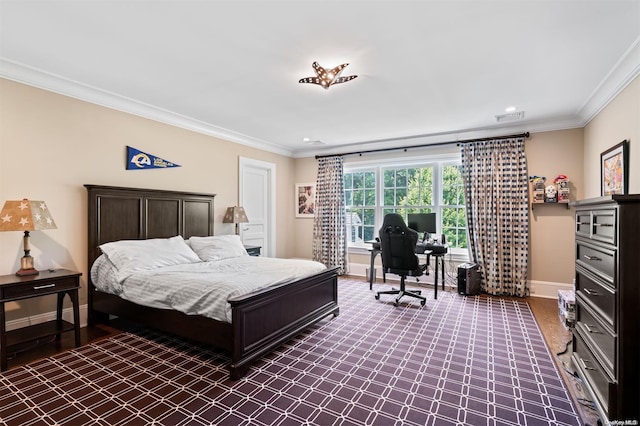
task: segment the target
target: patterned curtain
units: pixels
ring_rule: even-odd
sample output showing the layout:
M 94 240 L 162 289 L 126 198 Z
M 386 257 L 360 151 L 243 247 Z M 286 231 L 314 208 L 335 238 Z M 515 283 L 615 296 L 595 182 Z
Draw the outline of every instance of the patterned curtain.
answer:
M 338 266 L 340 274 L 346 274 L 348 270 L 348 264 L 346 258 L 346 222 L 343 168 L 343 157 L 338 156 L 332 157 L 320 158 L 318 167 L 313 234 L 313 259 L 324 264 L 328 267 Z
M 462 145 L 462 170 L 466 200 L 467 222 L 469 233 L 469 243 L 473 261 L 479 265 L 482 273 L 482 289 L 491 295 L 528 296 L 530 290 L 526 280 L 528 261 L 529 210 L 527 168 L 523 138 L 472 142 Z

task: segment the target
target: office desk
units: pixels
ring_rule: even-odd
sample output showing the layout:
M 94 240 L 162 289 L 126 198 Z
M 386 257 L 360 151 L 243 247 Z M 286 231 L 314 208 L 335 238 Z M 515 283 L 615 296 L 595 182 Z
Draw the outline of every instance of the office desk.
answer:
M 434 280 L 434 299 L 437 299 L 438 285 L 438 276 L 439 264 L 441 264 L 442 270 L 442 290 L 445 291 L 445 261 L 444 257 L 447 253 L 437 253 L 433 252 L 429 255 L 435 257 Z
M 370 290 L 372 290 L 372 285 L 374 278 L 374 264 L 376 256 L 381 253 L 381 246 L 380 242 L 376 241 L 368 241 L 366 242 L 372 244 L 372 248 L 368 250 L 371 252 L 370 259 L 369 278 Z M 386 275 L 383 267 L 382 270 L 383 282 L 386 283 Z

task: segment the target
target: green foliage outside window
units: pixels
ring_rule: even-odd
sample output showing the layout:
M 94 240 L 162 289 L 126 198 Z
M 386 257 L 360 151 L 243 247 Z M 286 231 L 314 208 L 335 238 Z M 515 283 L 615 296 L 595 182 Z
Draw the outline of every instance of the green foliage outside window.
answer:
M 361 171 L 363 172 L 344 173 L 347 232 L 348 241 L 354 243 L 361 243 L 373 239 L 375 230 L 376 188 L 376 176 L 375 171 Z
M 452 165 L 448 165 L 443 167 L 442 189 L 443 193 L 442 204 L 442 230 L 450 247 L 467 248 L 466 227 L 466 213 L 464 195 L 464 190 L 460 166 Z
M 438 211 L 434 203 L 434 167 L 407 167 L 403 168 L 382 168 L 381 217 L 388 213 L 400 213 L 406 221 L 408 213 L 426 213 Z M 376 201 L 376 170 L 345 172 L 345 198 L 347 209 L 347 220 L 348 238 L 351 243 L 361 243 L 372 239 L 378 234 L 375 223 Z M 441 228 L 450 247 L 467 248 L 466 231 L 466 217 L 463 185 L 459 165 L 443 165 L 442 169 L 442 200 L 440 204 L 440 213 L 438 218 L 441 222 Z

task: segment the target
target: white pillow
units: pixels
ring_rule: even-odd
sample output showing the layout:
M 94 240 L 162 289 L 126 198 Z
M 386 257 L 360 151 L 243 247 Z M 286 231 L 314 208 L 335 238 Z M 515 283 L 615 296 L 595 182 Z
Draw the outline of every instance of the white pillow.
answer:
M 219 235 L 221 236 L 197 237 L 192 237 L 188 240 L 194 252 L 204 261 L 213 261 L 243 256 L 249 256 L 238 235 Z
M 199 262 L 202 262 L 195 252 L 189 248 L 182 236 L 176 236 L 166 239 L 130 240 L 124 240 L 106 243 L 99 246 L 101 250 L 119 271 L 119 279 L 122 280 L 135 271 L 148 270 L 166 266 Z

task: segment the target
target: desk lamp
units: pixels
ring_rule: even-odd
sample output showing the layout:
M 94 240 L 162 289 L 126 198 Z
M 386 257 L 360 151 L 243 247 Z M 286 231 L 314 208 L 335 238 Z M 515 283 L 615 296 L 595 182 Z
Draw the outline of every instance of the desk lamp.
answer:
M 15 274 L 19 276 L 34 275 L 40 274 L 35 268 L 33 258 L 30 254 L 29 240 L 30 236 L 29 232 L 34 230 L 53 229 L 57 228 L 44 201 L 33 201 L 26 199 L 13 201 L 6 201 L 0 213 L 0 231 L 24 231 L 23 243 L 24 255 L 21 259 L 21 267 Z

